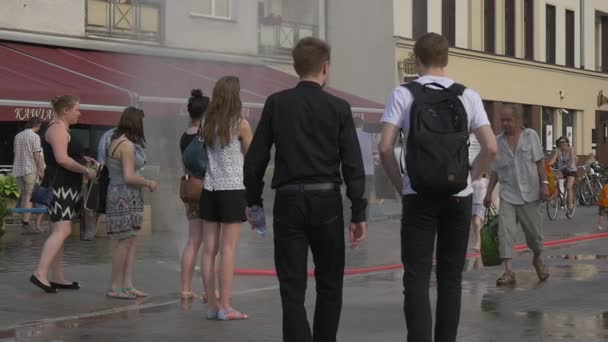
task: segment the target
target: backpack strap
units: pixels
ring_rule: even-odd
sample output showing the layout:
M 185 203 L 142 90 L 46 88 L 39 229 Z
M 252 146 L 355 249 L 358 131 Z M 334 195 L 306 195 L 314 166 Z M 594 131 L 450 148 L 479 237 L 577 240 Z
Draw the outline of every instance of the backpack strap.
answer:
M 424 85 L 414 81 L 402 84 L 402 88 L 403 87 L 410 91 L 415 100 L 416 99 L 421 97 L 424 90 Z
M 452 92 L 453 92 L 459 96 L 462 96 L 466 88 L 464 85 L 458 83 L 454 83 L 448 88 L 447 89 Z

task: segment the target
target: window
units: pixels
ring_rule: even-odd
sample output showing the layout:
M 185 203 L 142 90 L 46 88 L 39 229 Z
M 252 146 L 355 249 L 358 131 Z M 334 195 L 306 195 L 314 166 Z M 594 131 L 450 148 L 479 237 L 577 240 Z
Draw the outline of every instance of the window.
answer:
M 495 0 L 484 0 L 484 51 L 488 53 L 495 53 Z
M 450 46 L 455 46 L 455 26 L 456 28 L 455 22 L 456 18 L 455 17 L 456 13 L 455 12 L 455 0 L 442 0 L 442 30 L 443 35 L 449 42 Z
M 534 0 L 524 0 L 524 40 L 525 44 L 524 49 L 524 58 L 531 60 L 535 59 L 534 58 Z
M 515 47 L 516 43 L 515 36 L 515 0 L 505 0 L 505 56 L 515 57 Z
M 533 115 L 533 109 L 531 105 L 523 105 L 522 123 L 524 127 L 534 129 L 534 127 L 532 127 Z
M 575 11 L 566 10 L 566 47 L 565 45 L 566 51 L 566 66 L 574 67 L 575 61 Z
M 553 130 L 554 128 L 554 117 L 555 109 L 548 107 L 543 107 L 542 110 L 542 119 L 541 117 L 542 125 L 541 129 L 542 133 L 542 141 L 543 147 L 545 151 L 549 151 L 553 150 L 553 148 L 555 137 Z
M 551 5 L 546 5 L 546 62 L 552 64 L 556 64 L 556 7 Z
M 575 142 L 575 130 L 576 122 L 575 118 L 576 118 L 574 110 L 562 110 L 562 133 L 561 135 L 568 138 L 573 146 Z
M 608 16 L 602 14 L 600 24 L 599 42 L 600 50 L 598 51 L 600 55 L 599 64 L 598 63 L 599 68 L 598 69 L 603 72 L 608 72 Z
M 86 31 L 96 35 L 100 35 L 131 39 L 153 41 L 161 41 L 163 12 L 160 0 L 87 0 L 85 12 L 86 18 Z
M 413 39 L 415 40 L 417 39 L 427 32 L 428 11 L 428 7 L 427 0 L 413 0 L 413 10 L 412 8 L 413 15 Z
M 192 0 L 192 14 L 212 17 L 230 19 L 232 15 L 232 7 L 231 0 Z

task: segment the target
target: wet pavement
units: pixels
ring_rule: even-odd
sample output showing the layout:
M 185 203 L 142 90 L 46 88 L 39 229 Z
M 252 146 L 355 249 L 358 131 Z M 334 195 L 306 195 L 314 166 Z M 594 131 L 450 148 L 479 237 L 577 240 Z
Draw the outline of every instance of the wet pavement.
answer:
M 142 236 L 135 271 L 136 286 L 152 294 L 149 298 L 132 301 L 106 299 L 103 294 L 108 284 L 110 242 L 106 239 L 81 241 L 74 237 L 66 245 L 66 274 L 83 285 L 83 290 L 47 295 L 28 284 L 27 279 L 37 260 L 44 237 L 21 236 L 10 226 L 6 235 L 0 239 L 0 341 L 227 341 L 281 341 L 280 301 L 275 278 L 266 276 L 236 276 L 233 305 L 253 316 L 250 320 L 239 322 L 217 322 L 204 320 L 205 306 L 199 301 L 184 303 L 179 300 L 179 252 L 185 241 L 185 222 L 168 230 Z M 548 248 L 546 254 L 552 277 L 547 283 L 539 283 L 530 264 L 532 254 L 525 252 L 519 253 L 515 260 L 517 286 L 513 288 L 495 288 L 495 280 L 501 273 L 501 267 L 483 268 L 478 257 L 468 259 L 463 288 L 463 305 L 459 341 L 608 341 L 608 297 L 605 290 L 608 279 L 608 240 L 594 240 Z M 340 341 L 404 341 L 406 335 L 402 311 L 401 270 L 346 277 L 344 307 L 339 337 Z M 397 220 L 379 219 L 370 228 L 370 240 L 361 248 L 348 251 L 347 267 L 362 267 L 399 263 L 399 225 Z M 272 235 L 261 240 L 244 225 L 239 252 L 238 268 L 272 270 Z M 595 209 L 579 209 L 574 220 L 545 221 L 546 240 L 555 240 L 594 233 Z M 314 301 L 314 283 L 310 282 L 307 304 L 310 314 Z M 200 279 L 197 273 L 193 287 L 200 290 Z

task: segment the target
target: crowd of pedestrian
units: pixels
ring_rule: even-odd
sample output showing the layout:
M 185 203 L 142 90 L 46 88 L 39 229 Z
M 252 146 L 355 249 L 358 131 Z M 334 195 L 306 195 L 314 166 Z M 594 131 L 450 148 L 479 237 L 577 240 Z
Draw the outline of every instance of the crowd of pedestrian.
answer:
M 185 166 L 180 182 L 180 194 L 188 221 L 188 238 L 181 259 L 181 299 L 186 300 L 202 297 L 207 306 L 207 320 L 242 320 L 250 316 L 232 307 L 232 288 L 241 224 L 247 220 L 255 227 L 265 226 L 262 196 L 266 170 L 274 147 L 274 172 L 271 187 L 276 191 L 273 212 L 274 260 L 281 291 L 283 341 L 336 341 L 342 305 L 345 258 L 344 227 L 348 229 L 352 248 L 366 240 L 369 190 L 373 183 L 374 163 L 372 152 L 375 140 L 362 129 L 363 121 L 354 119 L 348 102 L 324 90 L 330 73 L 331 47 L 318 38 L 303 38 L 294 48 L 291 55 L 300 81 L 295 87 L 268 96 L 254 135 L 248 121 L 242 117 L 239 77 L 227 76 L 218 79 L 209 98 L 199 89 L 193 89 L 187 105 L 191 123 L 177 142 L 184 157 L 192 146 L 203 146 L 204 175 Z M 496 281 L 498 286 L 516 285 L 512 262 L 514 243 L 519 227 L 523 228 L 529 248 L 533 251 L 532 264 L 541 282 L 550 276 L 544 263 L 541 203 L 549 197 L 545 160 L 538 133 L 522 126 L 522 108 L 518 105 L 503 105 L 500 119 L 503 132 L 495 137 L 479 93 L 446 77 L 449 43 L 442 35 L 427 33 L 417 40 L 413 49 L 420 78 L 395 88 L 388 98 L 381 121 L 382 131 L 378 147 L 383 171 L 402 198 L 401 247 L 404 295 L 403 306 L 409 341 L 456 341 L 460 315 L 462 275 L 471 232 L 474 252 L 482 249 L 480 234 L 487 208 L 495 205 L 494 190 L 500 182 L 499 239 L 504 272 Z M 41 122 L 33 119 L 25 130 L 15 137 L 15 174 L 20 188 L 22 207 L 29 208 L 34 186 L 52 191 L 48 210 L 52 228 L 30 281 L 46 292 L 81 288 L 77 282 L 66 280 L 63 268 L 63 245 L 81 208 L 83 181 L 96 179 L 101 164 L 109 176 L 105 207 L 108 237 L 114 241 L 111 276 L 106 296 L 128 300 L 148 295 L 134 286 L 133 275 L 138 231 L 143 227 L 143 190 L 157 191 L 159 183 L 143 177 L 141 171 L 146 162 L 143 110 L 131 107 L 125 109 L 117 125 L 100 139 L 97 161 L 84 155 L 82 145 L 70 134 L 80 115 L 79 98 L 67 95 L 51 100 L 56 115 L 41 138 L 37 135 Z M 573 206 L 572 187 L 576 157 L 566 138 L 557 141 L 559 147 L 549 162 L 559 164 L 567 178 L 568 206 Z M 316 306 L 311 330 L 304 305 L 310 249 L 315 266 Z M 435 259 L 437 282 L 437 307 L 433 326 L 428 288 Z M 203 294 L 192 291 L 192 280 L 200 248 Z M 350 204 L 350 222 L 344 222 L 341 186 L 344 182 Z M 404 161 L 399 161 L 394 146 L 401 136 Z M 22 225 L 29 232 L 30 215 L 24 214 Z

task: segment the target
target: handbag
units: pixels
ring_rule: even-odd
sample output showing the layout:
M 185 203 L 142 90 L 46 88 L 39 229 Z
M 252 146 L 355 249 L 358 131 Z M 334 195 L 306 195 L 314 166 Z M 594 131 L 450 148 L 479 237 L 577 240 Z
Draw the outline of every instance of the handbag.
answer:
M 41 184 L 35 184 L 32 193 L 30 200 L 32 203 L 42 205 L 50 209 L 52 200 L 54 195 L 53 192 L 53 185 L 55 182 L 57 176 L 58 168 L 57 168 L 53 177 L 51 181 L 46 187 Z
M 90 181 L 89 184 L 85 200 L 85 209 L 101 214 L 105 214 L 106 212 L 107 194 L 110 181 L 109 171 L 105 163 L 102 163 L 98 169 L 96 178 Z M 111 139 L 106 144 L 106 159 L 111 155 L 108 152 L 111 143 Z M 111 154 L 113 155 L 117 148 L 125 141 L 120 141 L 114 148 Z
M 52 184 L 46 187 L 39 184 L 35 184 L 32 192 L 31 199 L 31 203 L 42 205 L 48 208 L 50 208 L 53 197 L 53 191 Z
M 106 208 L 107 192 L 110 180 L 109 177 L 109 172 L 106 166 L 103 164 L 99 167 L 97 175 L 94 179 L 90 180 L 87 191 L 85 201 L 85 209 L 101 214 L 105 214 Z
M 204 117 L 200 124 L 197 136 L 192 140 L 183 152 L 182 159 L 184 166 L 190 176 L 194 176 L 196 178 L 204 179 L 208 163 L 208 157 L 205 142 L 202 134 L 204 123 Z
M 498 233 L 499 226 L 497 212 L 492 206 L 486 209 L 484 225 L 481 230 L 481 257 L 484 266 L 497 266 L 501 264 L 502 260 L 500 257 Z
M 180 195 L 180 199 L 185 203 L 196 204 L 199 202 L 201 194 L 203 190 L 203 179 L 195 177 L 188 173 L 180 178 L 180 189 L 179 187 Z

